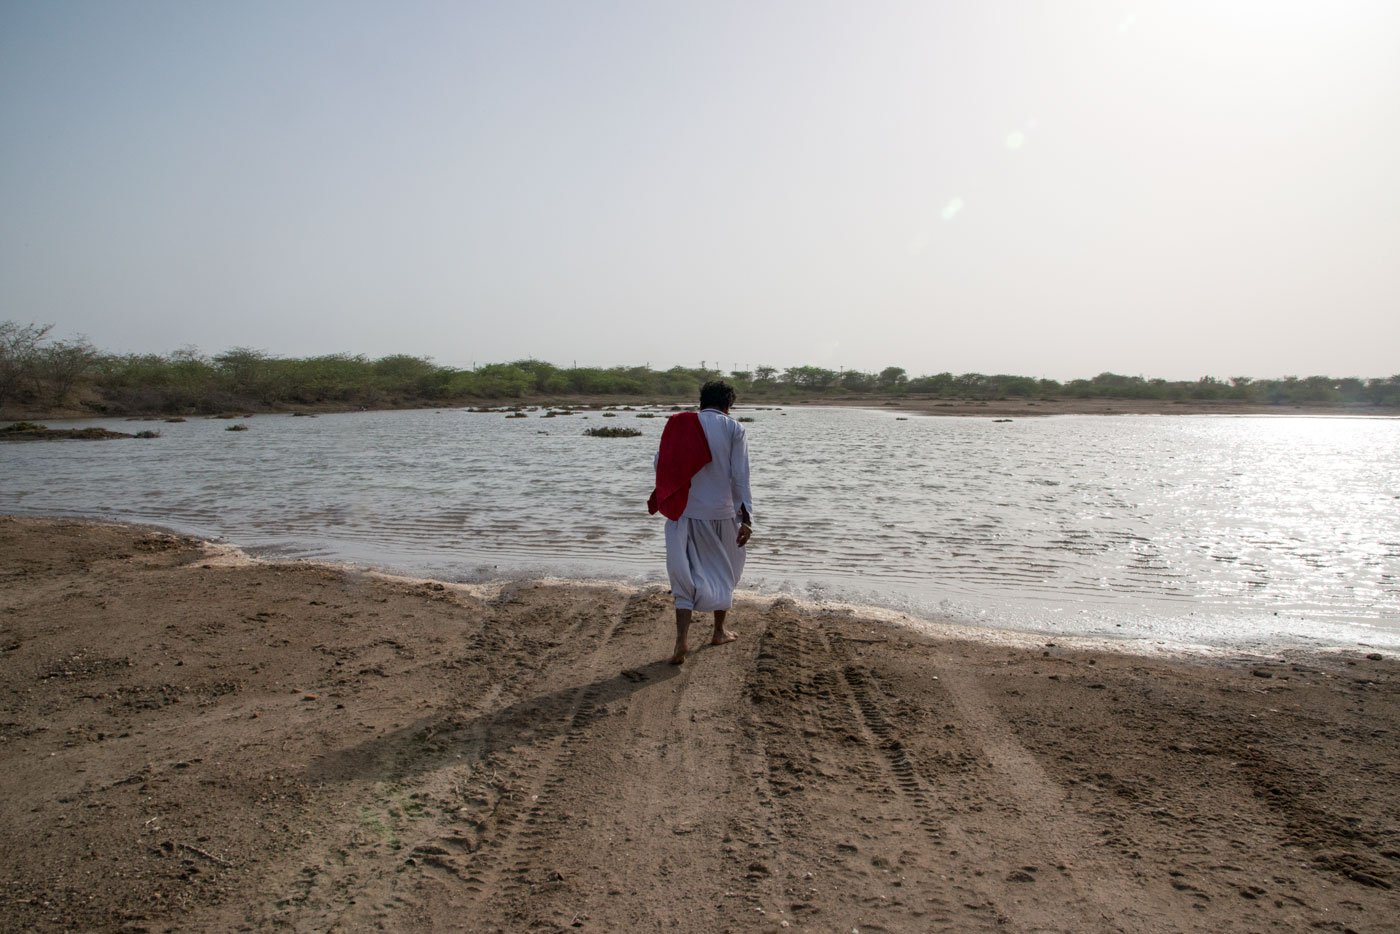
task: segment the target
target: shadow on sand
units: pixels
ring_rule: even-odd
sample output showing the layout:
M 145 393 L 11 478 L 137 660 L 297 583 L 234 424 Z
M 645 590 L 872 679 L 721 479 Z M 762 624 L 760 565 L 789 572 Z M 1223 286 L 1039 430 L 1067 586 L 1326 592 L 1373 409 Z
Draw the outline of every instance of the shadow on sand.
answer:
M 427 717 L 364 742 L 331 753 L 311 764 L 306 777 L 318 781 L 392 781 L 451 765 L 471 764 L 497 752 L 543 743 L 565 734 L 578 732 L 602 716 L 610 714 L 610 705 L 640 690 L 666 682 L 682 670 L 661 660 L 592 682 L 522 699 L 505 707 L 473 717 L 454 712 Z

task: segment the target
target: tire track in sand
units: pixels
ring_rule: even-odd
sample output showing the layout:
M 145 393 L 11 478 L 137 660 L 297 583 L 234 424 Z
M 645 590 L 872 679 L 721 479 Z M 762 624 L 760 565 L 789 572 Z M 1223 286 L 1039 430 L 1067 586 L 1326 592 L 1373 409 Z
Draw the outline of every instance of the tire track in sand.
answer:
M 1170 895 L 1154 889 L 1136 869 L 1104 848 L 1096 828 L 1067 805 L 1068 794 L 1016 738 L 1013 730 L 969 674 L 945 656 L 931 656 L 932 666 L 958 715 L 963 738 L 976 746 L 991 768 L 985 779 L 994 785 L 975 789 L 979 798 L 1004 809 L 1012 819 L 995 823 L 991 832 L 973 837 L 951 825 L 945 831 L 967 862 L 1011 869 L 1008 880 L 1025 882 L 1016 889 L 1026 894 L 1001 906 L 1019 930 L 1040 931 L 1166 932 L 1172 929 L 1151 919 L 1173 917 Z
M 725 832 L 725 821 L 751 801 L 752 785 L 744 780 L 748 762 L 733 744 L 735 716 L 755 642 L 746 626 L 743 640 L 723 648 L 700 647 L 683 667 L 666 665 L 661 656 L 637 669 L 627 669 L 596 687 L 596 714 L 585 728 L 565 738 L 551 773 L 543 777 L 512 838 L 502 846 L 507 858 L 484 890 L 461 903 L 479 930 L 560 930 L 580 925 L 589 930 L 635 930 L 639 926 L 696 930 L 697 917 L 683 906 L 722 901 L 721 918 L 739 902 L 722 852 L 736 836 Z M 648 598 L 627 615 L 626 638 L 618 638 L 598 665 L 602 670 L 631 662 L 669 638 L 669 604 Z M 739 910 L 734 916 L 735 929 L 748 929 L 754 917 Z M 654 901 L 659 887 L 674 893 L 674 900 Z
M 1162 896 L 1147 889 L 1145 880 L 1101 848 L 1094 828 L 1062 804 L 1066 796 L 1022 746 L 973 683 L 947 662 L 933 662 L 939 686 L 920 690 L 926 706 L 945 702 L 958 718 L 938 744 L 912 730 L 916 725 L 896 711 L 902 701 L 883 687 L 879 674 L 859 662 L 844 644 L 836 649 L 845 701 L 869 742 L 853 749 L 853 760 L 870 788 L 889 808 L 882 817 L 896 827 L 912 818 L 934 847 L 935 856 L 924 881 L 939 880 L 927 903 L 930 923 L 969 926 L 968 910 L 989 930 L 1008 925 L 1023 931 L 1153 931 L 1142 915 L 1144 905 Z M 975 768 L 947 768 L 947 758 L 973 761 Z M 920 751 L 948 745 L 937 758 Z M 970 810 L 980 818 L 968 824 L 959 817 Z M 998 811 L 999 819 L 985 821 L 985 811 Z
M 804 789 L 801 779 L 809 773 L 810 747 L 777 742 L 782 738 L 813 735 L 814 711 L 799 691 L 812 672 L 810 634 L 798 624 L 785 603 L 779 599 L 763 615 L 752 666 L 745 676 L 746 695 L 752 707 L 743 715 L 739 746 L 753 790 L 755 808 L 736 809 L 728 821 L 725 849 L 725 870 L 734 901 L 725 918 L 734 929 L 752 925 L 764 917 L 777 922 L 790 912 L 801 912 L 803 902 L 794 893 L 795 883 L 782 846 L 802 821 L 800 794 Z
M 931 872 L 918 854 L 928 845 L 909 841 L 910 833 L 935 837 L 939 830 L 933 802 L 891 716 L 882 708 L 870 674 L 851 662 L 848 651 L 823 626 L 806 623 L 778 602 L 769 614 L 768 628 L 760 645 L 752 687 L 759 752 L 767 763 L 759 798 L 773 818 L 761 827 L 750 851 L 764 853 L 759 865 L 745 865 L 752 900 L 783 912 L 783 921 L 824 929 L 887 930 L 905 925 L 911 916 L 932 929 L 956 923 L 960 930 L 996 930 L 998 916 L 970 876 L 928 884 Z
M 981 868 L 958 859 L 967 846 L 950 824 L 952 809 L 939 790 L 940 777 L 908 748 L 904 730 L 888 708 L 891 699 L 881 688 L 875 674 L 852 658 L 848 648 L 843 645 L 832 653 L 840 674 L 838 685 L 846 716 L 859 732 L 860 743 L 853 744 L 853 755 L 868 783 L 886 804 L 884 822 L 904 834 L 914 830 L 929 840 L 943 858 L 919 866 L 914 890 L 922 901 L 921 911 L 932 928 L 997 931 L 1011 919 L 980 881 Z
M 323 930 L 349 930 L 388 923 L 403 924 L 430 901 L 465 907 L 491 891 L 514 844 L 513 839 L 540 786 L 557 767 L 556 760 L 567 736 L 587 727 L 602 686 L 597 682 L 541 693 L 555 670 L 593 669 L 621 630 L 635 621 L 644 593 L 625 602 L 618 613 L 605 602 L 582 609 L 545 640 L 519 635 L 512 625 L 502 626 L 493 640 L 476 633 L 465 642 L 465 651 L 486 661 L 509 660 L 523 650 L 537 654 L 541 664 L 522 672 L 498 665 L 500 680 L 481 688 L 469 707 L 372 742 L 374 757 L 385 760 L 379 806 L 353 814 L 350 823 L 323 834 L 334 842 L 318 856 L 303 856 L 304 869 L 291 880 L 269 883 L 291 893 L 273 905 L 259 923 Z M 386 846 L 404 853 L 399 859 L 363 859 Z M 527 602 L 507 593 L 498 602 L 500 606 L 524 605 L 527 617 L 533 613 Z M 524 628 L 549 630 L 533 620 Z
M 460 882 L 454 901 L 462 901 L 465 909 L 497 896 L 506 897 L 528 885 L 558 880 L 536 879 L 536 859 L 559 816 L 549 810 L 557 790 L 568 780 L 572 761 L 592 725 L 607 712 L 606 705 L 616 692 L 616 678 L 599 679 L 523 702 L 490 718 L 480 729 L 489 737 L 499 734 L 502 746 L 519 746 L 519 737 L 542 725 L 549 737 L 536 748 L 527 769 L 521 770 L 519 750 L 509 757 L 495 756 L 497 769 L 507 769 L 510 778 L 484 806 L 478 806 L 476 814 L 460 814 L 467 827 L 455 827 L 416 847 L 412 853 L 427 867 L 438 870 Z M 609 620 L 580 669 L 597 674 L 618 632 L 650 620 L 647 594 L 634 594 Z

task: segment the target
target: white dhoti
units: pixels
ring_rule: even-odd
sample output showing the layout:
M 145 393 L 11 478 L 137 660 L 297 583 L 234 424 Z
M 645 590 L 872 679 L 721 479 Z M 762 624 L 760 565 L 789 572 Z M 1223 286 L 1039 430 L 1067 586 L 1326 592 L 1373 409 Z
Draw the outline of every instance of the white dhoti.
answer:
M 742 573 L 745 562 L 745 551 L 736 544 L 740 524 L 738 519 L 697 519 L 683 516 L 680 520 L 667 520 L 665 530 L 667 569 L 676 608 L 707 612 L 730 609 L 732 602 L 733 592 Z

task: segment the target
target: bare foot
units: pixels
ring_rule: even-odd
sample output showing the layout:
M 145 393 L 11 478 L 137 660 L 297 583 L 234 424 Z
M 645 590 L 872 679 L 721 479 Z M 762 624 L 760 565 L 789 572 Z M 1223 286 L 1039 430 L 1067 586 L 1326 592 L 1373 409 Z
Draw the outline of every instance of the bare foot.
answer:
M 722 645 L 737 640 L 738 636 L 734 632 L 724 629 L 712 635 L 711 645 Z
M 672 657 L 668 660 L 670 665 L 682 665 L 686 658 L 688 651 L 688 647 L 684 645 L 677 645 Z

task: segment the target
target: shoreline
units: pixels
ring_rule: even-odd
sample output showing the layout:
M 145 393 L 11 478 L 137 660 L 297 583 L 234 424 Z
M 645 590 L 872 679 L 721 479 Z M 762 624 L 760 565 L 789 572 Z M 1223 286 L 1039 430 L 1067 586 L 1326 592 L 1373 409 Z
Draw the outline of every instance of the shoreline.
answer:
M 465 586 L 310 563 L 265 561 L 154 527 L 0 516 L 0 756 L 8 930 L 159 930 L 436 928 L 472 919 L 478 930 L 779 929 L 1170 931 L 1384 929 L 1395 916 L 1400 875 L 1400 662 L 1377 653 L 1285 651 L 1268 658 L 1159 657 L 1073 647 L 1058 638 L 1017 646 L 910 630 L 855 611 L 806 609 L 785 598 L 742 599 L 733 614 L 740 642 L 696 649 L 683 667 L 667 666 L 671 608 L 663 589 L 525 582 Z
M 1372 651 L 1400 661 L 1400 648 L 1364 640 L 1360 631 L 1351 633 L 1345 641 L 1328 641 L 1319 636 L 1267 637 L 1253 636 L 1213 641 L 1190 641 L 1154 633 L 1068 633 L 1040 626 L 990 625 L 968 615 L 926 612 L 839 597 L 816 599 L 781 590 L 758 590 L 741 587 L 735 591 L 735 600 L 755 605 L 782 599 L 807 616 L 859 618 L 934 638 L 955 639 L 1019 649 L 1036 647 L 1048 639 L 1078 650 L 1116 653 L 1132 656 L 1190 659 L 1260 659 L 1298 653 L 1321 656 Z M 198 531 L 156 522 L 134 522 L 97 516 L 33 515 L 0 512 L 0 520 L 70 523 L 115 529 L 133 529 L 195 542 L 209 554 L 205 562 L 218 567 L 285 567 L 318 569 L 330 573 L 357 574 L 391 583 L 439 586 L 473 598 L 490 599 L 511 586 L 540 586 L 605 590 L 630 598 L 665 584 L 662 578 L 643 581 L 640 576 L 563 576 L 547 571 L 524 571 L 466 581 L 427 577 L 409 570 L 367 561 L 344 561 L 260 556 L 231 541 L 207 538 Z
M 800 397 L 739 399 L 735 412 L 766 408 L 838 406 L 960 417 L 1042 417 L 1054 415 L 1135 415 L 1152 416 L 1193 415 L 1400 418 L 1400 407 L 1372 406 L 1274 405 L 1232 401 L 1181 401 L 1101 398 L 1079 399 L 1016 399 L 982 400 L 927 397 L 840 396 L 804 398 Z M 204 419 L 226 418 L 231 413 L 246 415 L 340 414 L 354 412 L 370 412 L 475 409 L 505 409 L 533 407 L 581 409 L 691 407 L 694 403 L 693 397 L 665 399 L 607 396 L 564 397 L 540 395 L 509 399 L 483 400 L 456 400 L 450 403 L 389 405 L 370 407 L 330 404 L 236 408 L 221 414 L 160 414 L 106 413 L 61 409 L 52 414 L 30 411 L 9 412 L 0 422 L 23 421 L 56 422 L 112 420 L 161 422 L 167 418 Z
M 1400 418 L 1400 408 L 1373 406 L 1336 407 L 1289 405 L 1263 405 L 1254 403 L 1116 399 L 1048 400 L 953 400 L 929 398 L 879 402 L 842 399 L 788 404 L 799 405 L 837 405 L 912 412 L 917 414 L 968 417 L 1044 417 L 1060 415 L 1145 416 L 1201 415 L 1236 416 Z
M 1193 640 L 1152 631 L 1080 634 L 1027 623 L 994 625 L 979 621 L 974 615 L 860 601 L 840 596 L 814 598 L 776 588 L 764 590 L 741 587 L 735 591 L 735 600 L 755 604 L 781 599 L 790 603 L 800 612 L 815 617 L 857 617 L 936 638 L 968 640 L 1014 648 L 1033 647 L 1048 639 L 1080 649 L 1136 656 L 1189 659 L 1262 658 L 1288 653 L 1327 655 L 1352 652 L 1377 652 L 1400 660 L 1400 649 L 1382 633 L 1378 642 L 1368 640 L 1362 623 L 1352 624 L 1354 631 L 1328 638 L 1319 635 L 1247 634 Z M 211 553 L 210 562 L 221 567 L 254 566 L 315 568 L 332 573 L 358 574 L 390 582 L 441 586 L 475 598 L 487 598 L 511 586 L 540 586 L 610 590 L 627 598 L 664 584 L 664 578 L 633 573 L 617 576 L 560 575 L 549 569 L 517 571 L 462 580 L 428 577 L 408 569 L 367 561 L 262 556 L 220 536 L 211 539 L 198 530 L 154 521 L 130 521 L 90 515 L 0 513 L 0 520 L 72 523 L 117 529 L 128 528 L 195 541 Z

